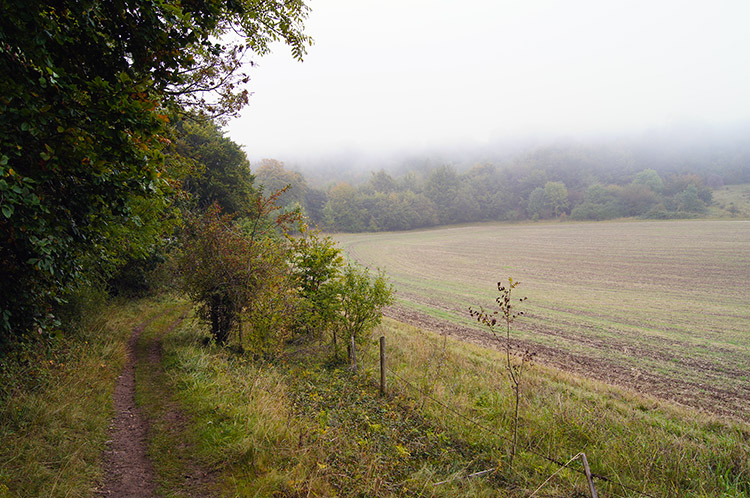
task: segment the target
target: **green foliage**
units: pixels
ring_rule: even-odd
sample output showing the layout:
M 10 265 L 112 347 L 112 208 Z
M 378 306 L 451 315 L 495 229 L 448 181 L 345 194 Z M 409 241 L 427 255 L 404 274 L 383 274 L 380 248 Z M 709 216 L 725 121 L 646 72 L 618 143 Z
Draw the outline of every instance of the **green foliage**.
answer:
M 145 297 L 155 290 L 158 286 L 155 277 L 157 269 L 165 260 L 163 255 L 160 251 L 143 258 L 128 257 L 111 276 L 107 281 L 106 285 L 109 294 L 113 296 L 136 297 Z
M 558 217 L 566 213 L 569 204 L 568 197 L 568 191 L 563 182 L 553 182 L 547 181 L 544 186 L 535 188 L 529 195 L 527 209 L 529 214 L 536 219 L 540 219 Z
M 546 182 L 544 189 L 544 200 L 546 205 L 552 212 L 555 217 L 558 217 L 566 213 L 569 205 L 568 198 L 568 192 L 564 183 L 560 182 Z
M 256 204 L 257 216 L 244 230 L 232 220 L 232 215 L 222 215 L 219 207 L 214 205 L 201 215 L 187 216 L 183 239 L 183 245 L 178 264 L 183 288 L 195 303 L 200 304 L 203 317 L 210 322 L 212 334 L 218 343 L 225 344 L 234 328 L 241 327 L 242 314 L 249 314 L 251 327 L 248 338 L 260 354 L 270 353 L 279 343 L 278 338 L 287 332 L 286 322 L 290 319 L 294 301 L 288 282 L 287 249 L 282 240 L 273 232 L 276 226 L 283 228 L 289 219 L 282 213 L 272 224 L 266 220 L 277 207 L 273 204 L 278 193 L 269 199 L 260 198 Z
M 382 319 L 382 309 L 394 301 L 394 290 L 388 283 L 383 272 L 381 272 L 373 278 L 367 268 L 354 264 L 348 264 L 344 269 L 338 284 L 338 290 L 340 313 L 338 319 L 348 345 L 353 337 L 356 344 L 367 339 L 366 333 L 379 324 Z M 350 351 L 350 359 L 353 359 L 354 351 Z
M 329 190 L 327 196 L 327 201 L 324 208 L 324 217 L 326 225 L 334 227 L 338 230 L 357 232 L 365 230 L 367 226 L 365 218 L 366 212 L 362 207 L 362 203 L 355 188 L 344 182 L 336 185 Z
M 344 265 L 344 261 L 341 250 L 331 238 L 322 236 L 318 230 L 312 230 L 303 225 L 300 229 L 299 235 L 291 240 L 293 250 L 291 258 L 293 269 L 293 274 L 301 299 L 301 313 L 298 319 L 300 325 L 306 332 L 318 335 L 324 330 L 333 326 L 339 311 L 338 282 Z
M 699 197 L 697 188 L 694 184 L 690 184 L 678 197 L 678 202 L 679 210 L 682 211 L 692 213 L 702 213 L 706 211 L 706 205 Z
M 390 194 L 396 192 L 398 189 L 398 185 L 391 175 L 390 175 L 382 169 L 376 173 L 374 171 L 369 181 L 369 185 L 374 191 L 386 194 Z
M 183 181 L 183 189 L 191 195 L 191 203 L 201 209 L 205 209 L 215 203 L 219 205 L 223 212 L 229 214 L 235 213 L 239 216 L 248 216 L 252 213 L 253 201 L 256 197 L 249 162 L 239 145 L 227 138 L 213 121 L 201 121 L 189 118 L 177 124 L 177 137 L 174 144 L 175 154 L 179 157 L 173 159 L 186 159 L 192 164 L 191 171 Z
M 374 172 L 368 181 L 359 185 L 340 183 L 328 189 L 323 222 L 329 229 L 349 232 L 403 230 L 449 224 L 483 221 L 563 218 L 568 215 L 577 220 L 603 220 L 623 217 L 672 218 L 692 216 L 700 212 L 700 205 L 682 202 L 680 197 L 690 184 L 696 186 L 699 199 L 708 207 L 712 202 L 712 190 L 704 186 L 702 177 L 693 173 L 667 174 L 670 169 L 637 169 L 638 165 L 648 163 L 642 158 L 638 160 L 633 151 L 608 148 L 598 151 L 572 147 L 562 150 L 551 148 L 534 151 L 508 164 L 478 164 L 462 173 L 450 165 L 408 171 L 400 177 L 395 177 L 383 170 Z M 723 178 L 708 174 L 713 185 L 721 184 Z M 685 210 L 689 204 L 694 211 Z M 671 168 L 682 167 L 672 163 Z
M 191 2 L 126 0 L 118 3 L 76 2 L 32 2 L 4 0 L 0 20 L 0 152 L 0 308 L 0 342 L 39 329 L 50 330 L 58 325 L 55 309 L 81 282 L 103 272 L 104 276 L 130 256 L 147 255 L 171 227 L 168 214 L 174 189 L 173 175 L 164 160 L 164 149 L 170 142 L 170 122 L 187 110 L 211 117 L 236 113 L 247 101 L 247 92 L 238 85 L 248 80 L 241 70 L 243 54 L 248 50 L 263 55 L 273 41 L 286 41 L 296 58 L 301 58 L 310 39 L 301 32 L 308 8 L 301 2 Z M 239 42 L 224 46 L 214 41 L 229 31 L 239 34 Z
M 661 201 L 659 195 L 646 185 L 633 183 L 621 188 L 619 196 L 623 206 L 625 216 L 642 216 Z
M 293 205 L 306 206 L 306 196 L 308 188 L 306 181 L 300 173 L 287 170 L 282 162 L 271 159 L 264 159 L 254 173 L 258 184 L 263 186 L 264 190 L 268 192 L 274 192 L 282 189 L 286 190 L 279 200 L 279 205 L 284 207 Z
M 637 174 L 634 179 L 632 184 L 638 184 L 646 186 L 655 192 L 661 192 L 664 186 L 661 178 L 655 170 L 651 169 L 645 169 Z
M 455 170 L 449 166 L 442 166 L 432 171 L 426 179 L 424 187 L 424 195 L 435 204 L 439 222 L 443 224 L 468 221 L 476 218 L 480 211 L 480 206 L 472 194 L 470 186 L 463 183 Z
M 617 194 L 617 190 L 610 187 L 605 187 L 599 184 L 589 186 L 584 197 L 584 202 L 576 207 L 571 212 L 571 218 L 578 220 L 604 220 L 617 218 L 623 216 L 623 208 Z

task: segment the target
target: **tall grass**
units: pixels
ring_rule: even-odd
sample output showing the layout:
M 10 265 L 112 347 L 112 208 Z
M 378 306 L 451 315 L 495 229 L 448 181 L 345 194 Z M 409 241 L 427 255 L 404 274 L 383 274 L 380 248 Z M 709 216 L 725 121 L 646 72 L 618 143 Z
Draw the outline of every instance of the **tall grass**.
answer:
M 511 470 L 508 466 L 510 428 L 513 416 L 513 395 L 506 381 L 500 353 L 457 342 L 388 319 L 378 332 L 387 336 L 391 391 L 385 398 L 377 393 L 377 349 L 373 341 L 364 353 L 365 372 L 354 376 L 345 367 L 325 362 L 325 353 L 311 348 L 289 353 L 285 360 L 274 363 L 255 363 L 227 349 L 203 345 L 205 334 L 197 324 L 188 322 L 164 339 L 165 368 L 177 398 L 192 419 L 197 452 L 220 478 L 226 496 L 526 496 L 560 467 L 543 457 L 565 462 L 580 451 L 586 452 L 593 471 L 613 482 L 595 481 L 601 496 L 640 496 L 635 490 L 661 497 L 749 496 L 750 427 L 743 423 L 724 420 L 538 365 L 529 370 L 519 431 L 519 452 Z M 577 461 L 543 487 L 545 496 L 586 496 L 587 486 Z M 481 477 L 466 478 L 470 473 L 494 469 Z M 470 422 L 471 418 L 490 430 L 486 431 Z
M 387 319 L 377 332 L 387 335 L 390 393 L 379 397 L 375 338 L 363 352 L 364 372 L 354 376 L 345 367 L 327 361 L 327 352 L 307 345 L 274 362 L 255 362 L 231 349 L 213 346 L 201 324 L 189 317 L 172 330 L 184 306 L 176 302 L 141 302 L 108 307 L 100 319 L 56 351 L 38 356 L 34 381 L 13 382 L 12 368 L 32 369 L 27 363 L 3 367 L 4 391 L 0 417 L 0 496 L 91 496 L 101 478 L 100 458 L 107 436 L 112 388 L 125 358 L 125 342 L 134 326 L 158 314 L 143 334 L 138 355 L 148 355 L 154 340 L 163 336 L 161 365 L 140 365 L 138 399 L 150 421 L 150 452 L 163 495 L 188 496 L 199 489 L 176 483 L 190 472 L 208 476 L 212 496 L 509 496 L 526 496 L 560 467 L 541 456 L 564 461 L 583 450 L 595 473 L 609 477 L 614 483 L 596 481 L 600 496 L 640 496 L 636 490 L 660 497 L 750 497 L 750 429 L 747 424 L 721 419 L 538 365 L 529 370 L 519 431 L 519 450 L 512 469 L 507 467 L 514 396 L 506 380 L 500 353 L 461 343 Z M 541 490 L 544 496 L 586 496 L 587 489 L 577 461 L 560 472 Z M 489 469 L 493 472 L 467 479 L 470 473 Z M 171 416 L 174 410 L 183 414 L 177 425 Z
M 126 358 L 126 342 L 133 328 L 153 312 L 153 303 L 144 301 L 106 305 L 101 301 L 92 301 L 77 330 L 55 339 L 18 348 L 4 357 L 0 378 L 0 497 L 64 497 L 91 496 L 101 478 L 100 459 L 107 437 L 107 428 L 113 412 L 112 395 L 115 384 Z
M 557 468 L 535 453 L 564 461 L 581 451 L 587 454 L 593 471 L 633 488 L 659 496 L 691 497 L 708 496 L 750 496 L 750 426 L 686 409 L 631 392 L 537 365 L 529 371 L 524 394 L 520 436 L 521 454 L 514 472 L 525 488 L 540 482 Z M 387 319 L 382 330 L 388 338 L 391 369 L 438 401 L 494 430 L 498 435 L 482 430 L 433 401 L 422 401 L 422 394 L 413 393 L 425 415 L 459 438 L 496 448 L 496 452 L 507 456 L 510 450 L 508 441 L 513 415 L 513 394 L 504 376 L 501 353 L 446 339 Z M 565 473 L 553 483 L 564 494 L 575 488 L 577 474 Z M 607 493 L 616 496 L 637 496 L 617 485 L 599 481 L 598 485 Z M 402 384 L 398 388 L 412 393 L 413 388 Z

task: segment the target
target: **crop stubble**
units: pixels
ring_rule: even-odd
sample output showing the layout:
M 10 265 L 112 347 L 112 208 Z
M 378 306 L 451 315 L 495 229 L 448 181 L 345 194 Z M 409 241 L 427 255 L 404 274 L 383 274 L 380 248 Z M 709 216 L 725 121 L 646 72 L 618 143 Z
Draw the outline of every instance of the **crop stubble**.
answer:
M 750 420 L 750 221 L 697 221 L 526 224 L 520 225 L 490 224 L 398 233 L 343 235 L 338 237 L 349 255 L 367 266 L 384 268 L 398 291 L 399 301 L 388 313 L 402 320 L 489 346 L 497 343 L 468 319 L 468 306 L 492 306 L 497 282 L 510 276 L 522 282 L 516 293 L 530 297 L 524 305 L 527 314 L 515 323 L 523 347 L 536 351 L 540 361 L 595 378 L 719 414 Z

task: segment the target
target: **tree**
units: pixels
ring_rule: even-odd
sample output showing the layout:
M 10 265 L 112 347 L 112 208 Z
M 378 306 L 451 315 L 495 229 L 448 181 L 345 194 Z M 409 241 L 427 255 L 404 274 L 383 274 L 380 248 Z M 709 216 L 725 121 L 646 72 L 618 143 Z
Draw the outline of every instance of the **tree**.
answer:
M 0 215 L 0 340 L 58 325 L 54 307 L 94 271 L 109 269 L 122 255 L 124 241 L 136 240 L 145 223 L 156 222 L 154 229 L 142 231 L 153 238 L 139 241 L 149 246 L 166 231 L 158 227 L 170 205 L 175 180 L 164 162 L 164 151 L 171 139 L 171 123 L 187 111 L 209 116 L 232 115 L 247 102 L 247 92 L 240 84 L 248 80 L 241 70 L 244 53 L 265 54 L 273 41 L 282 40 L 291 47 L 293 56 L 301 59 L 310 40 L 302 31 L 307 9 L 302 1 L 272 2 L 180 2 L 173 0 L 121 0 L 117 2 L 29 2 L 22 0 L 2 0 L 0 24 Z M 215 42 L 225 33 L 238 33 L 237 43 L 225 44 Z
M 678 195 L 685 191 L 690 185 L 694 185 L 696 188 L 696 192 L 701 201 L 702 201 L 707 205 L 711 203 L 713 195 L 711 189 L 705 186 L 701 177 L 695 174 L 676 174 L 668 176 L 664 186 L 664 191 L 666 195 Z
M 374 171 L 369 181 L 369 184 L 375 192 L 379 192 L 385 194 L 390 194 L 398 190 L 398 186 L 396 182 L 386 171 L 382 169 L 376 173 Z
M 498 309 L 489 313 L 482 308 L 478 310 L 469 309 L 470 315 L 488 328 L 496 340 L 501 340 L 494 328 L 499 324 L 505 323 L 505 339 L 503 343 L 506 354 L 506 369 L 514 394 L 514 420 L 512 430 L 512 445 L 510 461 L 511 467 L 516 453 L 519 418 L 519 408 L 521 393 L 521 385 L 525 368 L 533 358 L 534 354 L 527 350 L 523 352 L 519 361 L 511 361 L 511 354 L 512 347 L 510 337 L 511 325 L 517 317 L 523 315 L 524 311 L 516 311 L 512 299 L 512 291 L 521 283 L 509 277 L 507 286 L 499 281 L 497 285 L 499 296 L 495 299 Z M 519 298 L 519 302 L 525 302 L 527 297 Z
M 571 213 L 572 218 L 578 220 L 601 220 L 617 218 L 622 216 L 623 210 L 615 192 L 613 191 L 614 186 L 607 187 L 597 184 L 593 184 L 587 189 L 584 198 L 584 202 L 573 209 Z
M 633 184 L 626 185 L 619 190 L 619 198 L 624 207 L 624 214 L 627 216 L 639 216 L 645 214 L 651 208 L 659 203 L 659 196 L 646 185 L 633 183 Z
M 233 329 L 239 328 L 240 334 L 242 313 L 249 312 L 258 326 L 255 331 L 255 342 L 265 349 L 270 342 L 272 333 L 281 334 L 286 328 L 278 325 L 290 314 L 291 289 L 286 283 L 289 279 L 288 253 L 283 241 L 275 233 L 275 227 L 285 228 L 291 220 L 285 215 L 278 216 L 273 223 L 265 222 L 277 208 L 275 202 L 280 192 L 268 198 L 258 197 L 255 209 L 255 219 L 245 223 L 244 227 L 234 223 L 232 215 L 222 213 L 217 203 L 199 215 L 187 215 L 183 237 L 183 245 L 178 264 L 183 289 L 201 308 L 203 317 L 209 322 L 212 334 L 219 344 L 226 344 Z
M 393 303 L 393 289 L 387 282 L 385 276 L 382 272 L 373 278 L 366 268 L 353 264 L 348 264 L 344 269 L 339 282 L 338 293 L 340 304 L 340 310 L 339 318 L 349 349 L 349 360 L 356 371 L 356 351 L 351 348 L 351 344 L 361 343 L 365 338 L 365 333 L 379 324 L 382 318 L 382 309 L 386 306 Z
M 452 167 L 448 166 L 443 166 L 432 171 L 428 177 L 425 183 L 424 195 L 436 205 L 440 223 L 444 224 L 456 222 L 456 200 L 459 194 L 460 182 L 458 175 Z
M 679 194 L 678 205 L 680 211 L 692 213 L 702 213 L 706 211 L 706 205 L 700 198 L 698 194 L 698 189 L 694 184 L 690 184 L 683 192 Z
M 291 239 L 292 249 L 291 261 L 292 267 L 292 272 L 299 294 L 302 299 L 302 309 L 298 321 L 305 330 L 318 334 L 327 328 L 332 328 L 332 338 L 334 353 L 336 349 L 336 331 L 334 327 L 339 310 L 338 305 L 338 282 L 344 263 L 341 249 L 337 247 L 333 239 L 321 235 L 318 229 L 311 230 L 301 222 L 299 229 L 299 234 Z
M 544 202 L 548 209 L 557 217 L 565 213 L 569 205 L 567 188 L 563 182 L 546 182 L 544 189 Z
M 254 179 L 250 171 L 250 164 L 240 146 L 226 136 L 214 122 L 189 118 L 177 123 L 176 137 L 174 141 L 174 151 L 178 160 L 186 160 L 190 162 L 190 171 L 182 183 L 183 189 L 192 196 L 192 203 L 200 209 L 206 209 L 215 203 L 219 205 L 223 213 L 244 216 L 251 215 L 254 200 L 257 194 L 253 185 Z M 167 157 L 174 158 L 174 154 Z
M 476 166 L 467 173 L 464 181 L 470 191 L 470 195 L 475 199 L 479 206 L 480 211 L 477 217 L 487 220 L 497 220 L 506 217 L 513 207 L 514 195 L 507 187 L 495 167 L 490 165 Z
M 287 170 L 282 162 L 272 159 L 263 159 L 255 171 L 255 175 L 258 183 L 267 191 L 272 192 L 288 187 L 284 194 L 280 199 L 280 206 L 298 205 L 305 208 L 306 203 L 307 183 L 302 174 L 294 171 Z
M 527 205 L 528 214 L 535 220 L 548 217 L 548 212 L 547 205 L 545 201 L 544 190 L 542 187 L 536 187 L 529 195 Z
M 634 179 L 632 183 L 638 185 L 644 185 L 651 189 L 654 192 L 661 192 L 664 186 L 661 178 L 655 170 L 651 169 L 645 169 L 637 174 Z
M 351 231 L 353 232 L 362 231 L 367 227 L 369 220 L 366 219 L 368 214 L 361 206 L 361 200 L 355 188 L 346 182 L 342 182 L 332 187 L 328 192 L 327 201 L 324 207 L 324 217 L 326 225 L 336 230 Z

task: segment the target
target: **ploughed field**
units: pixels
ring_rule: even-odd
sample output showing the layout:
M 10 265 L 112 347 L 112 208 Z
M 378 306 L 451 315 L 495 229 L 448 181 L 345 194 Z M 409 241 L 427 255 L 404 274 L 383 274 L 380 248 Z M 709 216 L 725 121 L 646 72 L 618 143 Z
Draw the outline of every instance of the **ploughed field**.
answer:
M 529 298 L 517 308 L 526 312 L 513 325 L 519 348 L 535 351 L 537 361 L 719 414 L 750 420 L 750 221 L 684 221 L 523 224 L 488 224 L 396 233 L 344 234 L 336 236 L 350 257 L 364 264 L 385 270 L 397 291 L 398 304 L 389 310 L 390 317 L 489 346 L 500 346 L 487 330 L 469 318 L 468 308 L 493 308 L 497 282 L 511 277 L 521 282 L 513 296 Z

